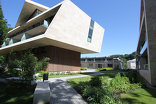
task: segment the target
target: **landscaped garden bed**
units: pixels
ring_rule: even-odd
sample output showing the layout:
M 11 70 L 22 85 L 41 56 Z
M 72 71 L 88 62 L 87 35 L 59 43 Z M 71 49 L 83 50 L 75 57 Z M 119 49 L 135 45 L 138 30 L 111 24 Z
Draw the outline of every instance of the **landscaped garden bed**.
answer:
M 150 93 L 147 94 L 147 92 L 142 92 L 147 90 L 140 87 L 142 87 L 142 84 L 137 82 L 133 77 L 136 73 L 132 71 L 127 74 L 121 73 L 122 74 L 116 73 L 104 73 L 104 75 L 100 76 L 92 77 L 88 77 L 72 79 L 68 79 L 68 84 L 69 82 L 71 86 L 74 87 L 77 92 L 81 94 L 86 101 L 90 104 L 133 104 L 133 100 L 137 100 L 135 101 L 139 102 L 134 104 L 155 104 L 155 103 L 146 103 L 146 100 L 144 103 L 138 100 L 137 95 L 141 95 L 139 96 L 140 98 L 138 99 L 144 99 L 148 100 L 147 96 L 151 98 L 153 102 L 155 101 L 155 96 L 150 95 Z M 142 93 L 144 94 L 146 94 L 141 96 Z M 131 94 L 135 94 L 136 95 L 131 95 Z M 127 72 L 126 70 L 125 72 Z

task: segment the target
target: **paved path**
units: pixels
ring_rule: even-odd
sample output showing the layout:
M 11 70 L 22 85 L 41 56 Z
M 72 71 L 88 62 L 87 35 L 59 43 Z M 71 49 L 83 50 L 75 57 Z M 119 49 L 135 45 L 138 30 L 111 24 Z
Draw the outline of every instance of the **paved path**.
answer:
M 48 80 L 50 85 L 51 93 L 50 104 L 87 104 L 83 99 L 80 94 L 77 93 L 66 81 L 67 79 L 74 78 L 86 77 L 96 75 L 100 75 L 103 73 L 96 72 L 96 73 L 89 75 L 72 76 L 67 77 L 55 78 L 51 78 Z
M 87 104 L 79 94 L 65 81 L 60 79 L 56 79 L 50 82 L 51 95 L 50 104 Z

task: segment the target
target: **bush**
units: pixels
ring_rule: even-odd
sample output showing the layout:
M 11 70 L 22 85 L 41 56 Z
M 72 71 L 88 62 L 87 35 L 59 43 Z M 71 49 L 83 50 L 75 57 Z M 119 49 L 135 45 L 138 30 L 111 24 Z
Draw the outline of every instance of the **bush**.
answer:
M 89 68 L 85 67 L 81 67 L 81 70 L 87 70 Z
M 98 103 L 100 101 L 101 97 L 103 97 L 105 93 L 101 91 L 104 91 L 101 89 L 101 90 L 97 87 L 87 86 L 86 85 L 83 91 L 83 96 L 86 97 L 88 102 L 93 102 Z
M 112 68 L 98 68 L 97 71 L 101 71 L 112 70 Z
M 102 85 L 101 77 L 95 76 L 93 77 L 92 77 L 90 82 L 91 86 L 96 86 L 94 87 L 98 86 L 96 87 L 101 87 Z
M 83 95 L 90 104 L 121 104 L 121 101 L 119 99 L 115 99 L 111 93 L 109 93 L 107 89 L 104 89 L 99 87 L 85 86 L 83 90 Z
M 16 70 L 15 68 L 11 69 L 10 68 L 9 73 L 10 73 L 12 77 L 21 77 L 22 76 L 22 72 L 20 70 Z
M 43 60 L 38 61 L 35 67 L 37 71 L 44 70 L 46 69 L 48 64 L 50 60 L 50 58 L 46 58 L 48 57 L 41 59 Z
M 9 65 L 10 69 L 8 70 L 11 70 L 18 67 L 18 68 L 22 69 L 22 77 L 28 80 L 28 79 L 31 80 L 33 79 L 33 76 L 37 71 L 42 69 L 43 70 L 46 66 L 48 64 L 49 58 L 44 58 L 40 61 L 38 61 L 38 59 L 29 49 L 29 51 L 25 51 L 22 53 L 18 53 L 23 55 L 19 55 L 19 56 L 17 59 L 15 56 L 17 55 L 13 54 L 10 55 L 12 55 L 11 58 L 11 62 L 9 62 Z
M 120 73 L 119 72 L 111 82 L 111 89 L 114 93 L 121 92 L 126 92 L 131 90 L 134 89 L 141 87 L 139 83 L 133 84 L 130 83 L 129 78 L 125 76 L 121 77 Z
M 40 71 L 39 73 L 41 74 L 39 76 L 43 77 L 44 74 L 49 73 L 48 71 Z

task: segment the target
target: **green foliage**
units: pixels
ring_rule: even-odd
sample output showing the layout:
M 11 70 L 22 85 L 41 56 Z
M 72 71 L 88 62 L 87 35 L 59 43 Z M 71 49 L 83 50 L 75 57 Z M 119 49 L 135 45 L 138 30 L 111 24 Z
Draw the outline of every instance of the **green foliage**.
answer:
M 89 104 L 122 104 L 121 100 L 120 99 L 119 94 L 123 92 L 128 92 L 141 87 L 142 86 L 138 83 L 131 83 L 131 82 L 127 76 L 126 78 L 126 74 L 114 73 L 115 77 L 110 78 L 108 74 L 108 77 L 107 74 L 104 74 L 104 76 L 97 76 L 89 78 L 89 80 L 88 81 L 88 77 L 81 79 L 83 78 L 71 79 L 67 81 L 80 93 Z M 133 73 L 129 75 L 132 76 L 133 76 Z M 133 79 L 132 81 L 134 81 Z M 130 74 L 130 71 L 129 72 Z
M 89 85 L 88 85 L 84 87 L 82 95 L 83 95 L 90 104 L 121 104 L 121 101 L 113 96 L 113 94 L 109 92 L 110 91 L 106 88 L 108 87 L 96 86 L 92 86 L 92 83 L 93 83 L 91 79 L 90 84 L 91 82 L 91 86 Z M 106 80 L 106 82 L 104 81 L 105 82 L 104 84 L 108 83 Z
M 104 71 L 109 70 L 113 70 L 113 68 L 99 68 L 95 70 L 100 71 Z
M 48 65 L 48 61 L 51 59 L 47 58 L 43 58 L 43 59 L 39 61 L 37 57 L 29 50 L 27 51 L 22 52 L 14 53 L 10 52 L 6 57 L 7 61 L 5 62 L 8 66 L 8 70 L 9 68 L 8 72 L 12 75 L 10 76 L 14 76 L 19 77 L 20 76 L 24 78 L 29 80 L 33 79 L 33 75 L 38 71 L 40 70 L 44 70 L 47 66 Z M 0 57 L 0 61 L 4 61 L 4 57 L 2 57 L 1 59 Z M 21 71 L 17 71 L 16 69 L 18 68 L 22 70 Z
M 43 75 L 49 73 L 48 71 L 40 71 L 39 73 L 41 74 L 38 76 L 43 77 Z
M 81 67 L 81 70 L 87 70 L 89 68 L 85 67 Z
M 35 68 L 37 71 L 44 70 L 46 69 L 48 64 L 50 60 L 50 58 L 46 58 L 48 57 L 41 59 L 43 60 L 38 61 L 35 67 Z
M 104 90 L 100 89 L 97 87 L 89 86 L 85 86 L 83 90 L 83 96 L 86 97 L 88 102 L 90 102 L 99 103 L 99 102 L 101 98 L 101 96 L 102 98 L 105 94 Z
M 0 67 L 1 71 L 4 71 L 7 65 L 6 62 L 6 57 L 4 56 L 0 56 Z
M 120 73 L 119 72 L 111 82 L 112 91 L 115 92 L 120 92 L 120 91 L 124 92 L 129 91 L 129 83 L 130 85 L 129 80 L 127 77 L 121 77 Z
M 15 68 L 11 69 L 9 71 L 10 74 L 11 72 L 10 76 L 15 77 L 16 76 L 17 77 L 21 77 L 22 76 L 22 72 L 20 70 L 16 70 Z
M 124 76 L 122 78 L 119 72 L 111 82 L 111 91 L 116 92 L 114 93 L 121 92 L 125 92 L 129 91 L 133 89 L 140 88 L 141 87 L 139 83 L 131 84 L 128 77 Z
M 7 22 L 4 18 L 1 5 L 0 3 L 0 47 L 2 45 L 7 36 L 7 32 L 12 28 L 8 28 L 8 26 Z
M 92 77 L 90 82 L 91 84 L 91 86 L 100 87 L 102 86 L 102 82 L 101 77 L 95 76 L 93 77 Z
M 16 65 L 20 68 L 21 68 L 23 72 L 22 75 L 24 78 L 29 79 L 33 79 L 33 75 L 35 74 L 36 70 L 35 68 L 38 61 L 37 57 L 33 56 L 35 55 L 33 54 L 29 51 L 27 53 L 26 51 L 22 57 L 20 57 L 19 61 L 18 59 L 14 59 L 16 60 L 14 61 L 18 63 Z

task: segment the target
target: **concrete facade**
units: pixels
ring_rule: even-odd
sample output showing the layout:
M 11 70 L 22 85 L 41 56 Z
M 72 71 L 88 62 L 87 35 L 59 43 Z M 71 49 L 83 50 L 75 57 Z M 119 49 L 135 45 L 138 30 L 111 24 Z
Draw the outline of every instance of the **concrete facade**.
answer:
M 26 48 L 31 48 L 31 43 L 36 44 L 32 47 L 36 48 L 40 46 L 45 46 L 50 45 L 63 48 L 70 50 L 79 52 L 84 54 L 91 53 L 96 53 L 100 52 L 103 39 L 104 31 L 104 30 L 100 25 L 95 22 L 94 23 L 92 38 L 91 42 L 88 42 L 87 40 L 90 26 L 91 18 L 79 8 L 69 0 L 66 0 L 49 9 L 45 8 L 46 10 L 41 13 L 33 18 L 29 19 L 27 22 L 23 22 L 19 23 L 19 20 L 27 21 L 20 18 L 25 18 L 23 19 L 27 18 L 21 15 L 19 19 L 16 25 L 18 26 L 16 28 L 8 32 L 8 37 L 10 38 L 14 38 L 14 40 L 19 40 L 13 44 L 0 48 L 0 54 L 7 53 L 13 50 L 17 51 L 24 50 L 23 44 L 26 44 Z M 21 41 L 20 40 L 23 35 L 22 30 L 24 30 L 43 21 L 43 22 L 47 22 L 50 17 L 51 21 L 50 22 L 41 24 L 41 26 L 37 27 L 33 33 L 34 28 L 29 31 L 25 32 L 31 36 L 32 37 L 23 41 L 25 42 Z M 28 4 L 30 4 L 30 10 L 33 2 L 28 2 L 31 0 L 26 0 L 27 3 L 25 3 L 21 13 L 25 10 Z M 19 35 L 18 36 L 15 34 L 19 33 Z M 35 39 L 33 41 L 33 38 L 37 38 Z M 32 33 L 34 34 L 36 35 L 32 35 Z M 36 6 L 34 7 L 38 6 L 34 4 Z M 38 9 L 40 8 L 39 6 Z
M 94 21 L 85 13 L 78 7 L 69 0 L 65 0 L 62 2 L 50 8 L 32 1 L 30 0 L 26 0 L 23 7 L 15 28 L 8 32 L 8 37 L 0 49 L 0 54 L 6 54 L 10 52 L 10 51 L 15 52 L 26 50 L 31 48 L 32 49 L 39 49 L 44 51 L 45 47 L 48 54 L 51 59 L 55 59 L 54 62 L 51 61 L 47 69 L 50 71 L 75 71 L 80 70 L 80 54 L 95 53 L 100 52 L 104 34 L 104 30 L 99 24 Z M 36 53 L 37 57 L 42 57 L 42 56 L 41 54 Z M 59 59 L 53 58 L 56 56 L 61 59 Z M 58 61 L 55 60 L 64 60 L 64 62 Z M 52 51 L 55 50 L 56 52 Z M 44 56 L 48 55 L 42 55 Z M 57 54 L 54 53 L 59 53 Z M 64 56 L 69 56 L 67 57 Z
M 155 55 L 156 49 L 156 35 L 155 37 L 156 31 L 156 1 L 154 0 L 141 0 L 141 10 L 140 27 L 140 35 L 137 50 L 137 62 L 136 60 L 137 69 L 140 69 L 139 72 L 151 85 L 156 86 L 156 53 Z
M 120 69 L 122 69 L 122 64 L 121 60 L 117 58 L 103 57 L 92 57 L 88 58 L 81 58 L 81 67 L 86 67 L 90 69 L 105 68 Z
M 127 61 L 127 63 L 128 69 L 136 69 L 136 59 L 131 60 Z

